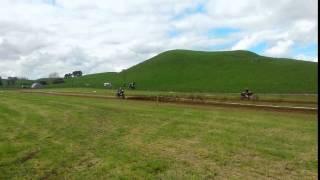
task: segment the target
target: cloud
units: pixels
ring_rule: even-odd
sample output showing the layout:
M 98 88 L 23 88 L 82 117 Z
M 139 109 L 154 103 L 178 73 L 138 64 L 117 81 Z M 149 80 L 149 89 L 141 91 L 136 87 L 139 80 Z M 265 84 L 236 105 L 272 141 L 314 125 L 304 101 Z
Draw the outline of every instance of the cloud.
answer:
M 161 0 L 155 1 L 143 0 L 127 1 L 121 0 L 115 1 L 107 0 L 103 1 L 97 0 L 0 0 L 0 76 L 26 76 L 30 78 L 46 77 L 49 73 L 57 72 L 61 75 L 76 70 L 81 70 L 86 73 L 91 73 L 113 71 L 120 71 L 149 58 L 163 51 L 172 49 L 221 50 L 244 49 L 253 49 L 260 44 L 264 44 L 261 54 L 285 57 L 311 56 L 302 52 L 294 52 L 294 46 L 317 43 L 317 0 L 302 1 L 288 0 L 267 1 L 263 0 L 252 1 L 246 0 L 233 1 L 221 0 Z M 314 60 L 318 57 L 310 57 Z
M 292 40 L 282 40 L 284 41 L 279 41 L 272 47 L 266 50 L 266 54 L 273 56 L 279 56 L 277 57 L 287 54 L 287 51 L 288 53 L 290 47 L 292 47 L 294 43 L 293 42 Z
M 231 49 L 234 50 L 244 50 L 248 49 L 254 45 L 254 44 L 258 43 L 257 36 L 247 36 L 245 37 L 235 44 Z
M 303 55 L 305 54 L 299 54 L 294 57 L 295 59 L 309 61 L 318 62 L 318 57 Z

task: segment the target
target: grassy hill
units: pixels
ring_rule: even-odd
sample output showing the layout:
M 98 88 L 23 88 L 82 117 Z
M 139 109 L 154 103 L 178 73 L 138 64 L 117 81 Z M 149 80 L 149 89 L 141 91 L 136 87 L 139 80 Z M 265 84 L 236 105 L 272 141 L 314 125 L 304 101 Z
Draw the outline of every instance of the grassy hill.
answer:
M 174 91 L 203 92 L 239 92 L 245 88 L 249 88 L 256 92 L 267 93 L 317 93 L 317 63 L 280 58 L 263 57 L 248 51 L 233 51 L 207 52 L 183 50 L 172 50 L 160 54 L 152 58 L 119 73 L 104 73 L 88 75 L 82 77 L 67 80 L 61 87 L 103 87 L 103 82 L 112 82 L 114 87 L 118 87 L 125 83 L 136 81 L 138 89 L 149 90 Z

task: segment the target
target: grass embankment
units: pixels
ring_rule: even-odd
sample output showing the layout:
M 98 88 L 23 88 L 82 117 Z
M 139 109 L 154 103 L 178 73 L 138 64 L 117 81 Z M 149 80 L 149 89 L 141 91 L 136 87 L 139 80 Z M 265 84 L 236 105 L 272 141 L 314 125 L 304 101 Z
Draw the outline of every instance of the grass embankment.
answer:
M 43 96 L 36 94 L 24 94 L 8 91 L 1 91 L 0 99 L 0 179 L 42 178 L 93 179 L 152 179 L 156 178 L 173 179 L 208 179 L 213 178 L 242 179 L 265 179 L 269 178 L 290 179 L 312 179 L 317 177 L 317 127 L 316 114 L 307 114 L 245 110 L 241 109 L 204 107 L 153 103 L 119 100 L 91 99 L 73 97 Z
M 228 92 L 237 93 L 242 91 L 247 88 L 259 93 L 317 93 L 317 63 L 287 59 L 274 58 L 261 56 L 248 51 L 203 52 L 198 51 L 176 50 L 172 50 L 160 54 L 150 59 L 119 73 L 104 73 L 88 75 L 79 78 L 67 79 L 65 84 L 61 84 L 55 87 L 88 87 L 103 88 L 103 82 L 111 82 L 116 87 L 123 86 L 124 83 L 133 82 L 137 82 L 137 88 L 141 90 L 166 91 L 195 92 Z

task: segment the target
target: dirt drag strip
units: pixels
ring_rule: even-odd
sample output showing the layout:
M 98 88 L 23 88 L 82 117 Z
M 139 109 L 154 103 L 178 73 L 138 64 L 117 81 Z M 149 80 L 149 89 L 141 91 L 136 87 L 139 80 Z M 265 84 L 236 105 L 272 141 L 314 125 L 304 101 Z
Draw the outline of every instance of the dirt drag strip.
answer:
M 36 91 L 21 91 L 19 92 L 26 93 L 40 94 L 51 95 L 66 96 L 81 97 L 94 98 L 111 99 L 116 99 L 116 97 L 114 96 L 109 96 L 97 95 L 93 95 L 77 93 L 66 93 L 56 92 L 52 92 Z
M 168 102 L 173 103 L 181 104 L 202 105 L 207 105 L 225 107 L 249 108 L 252 109 L 260 109 L 277 111 L 298 112 L 311 112 L 316 113 L 318 109 L 316 108 L 311 107 L 295 106 L 282 106 L 276 105 L 256 104 L 252 104 L 242 103 L 232 102 L 212 101 L 195 100 L 183 98 L 165 97 L 148 97 L 136 96 L 134 97 L 129 97 L 126 99 L 137 100 L 152 101 L 156 101 L 164 103 Z
M 191 99 L 175 97 L 159 96 L 130 96 L 126 97 L 127 100 L 146 101 L 151 101 L 163 103 L 171 103 L 182 104 L 197 105 L 214 106 L 225 107 L 248 108 L 253 109 L 257 109 L 277 111 L 296 112 L 313 113 L 317 113 L 318 109 L 318 108 L 314 107 L 294 106 L 282 106 L 278 105 L 258 104 L 253 104 L 233 102 L 213 101 L 207 101 L 195 99 Z M 65 96 L 80 97 L 90 98 L 109 99 L 118 99 L 114 96 L 92 95 L 87 94 L 75 93 L 66 93 L 54 92 L 34 91 L 21 91 L 19 92 L 26 93 L 40 94 L 49 95 Z

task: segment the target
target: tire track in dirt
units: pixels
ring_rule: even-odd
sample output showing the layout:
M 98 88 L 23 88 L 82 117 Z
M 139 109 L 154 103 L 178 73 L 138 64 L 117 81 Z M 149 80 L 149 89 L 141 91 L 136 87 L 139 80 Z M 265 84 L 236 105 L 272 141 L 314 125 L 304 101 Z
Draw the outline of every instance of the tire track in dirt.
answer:
M 143 101 L 150 101 L 164 103 L 186 104 L 193 105 L 215 106 L 224 107 L 248 108 L 253 109 L 259 109 L 277 111 L 296 112 L 313 113 L 317 113 L 318 109 L 317 107 L 292 106 L 268 105 L 270 104 L 257 104 L 241 103 L 235 102 L 211 101 L 206 101 L 202 99 L 201 100 L 184 98 L 179 97 L 159 96 L 128 96 L 124 99 L 128 100 Z M 64 96 L 81 97 L 88 98 L 111 99 L 119 99 L 115 96 L 93 95 L 77 93 L 68 93 L 55 92 L 33 91 L 21 91 L 19 92 L 26 93 L 41 94 L 45 95 Z

